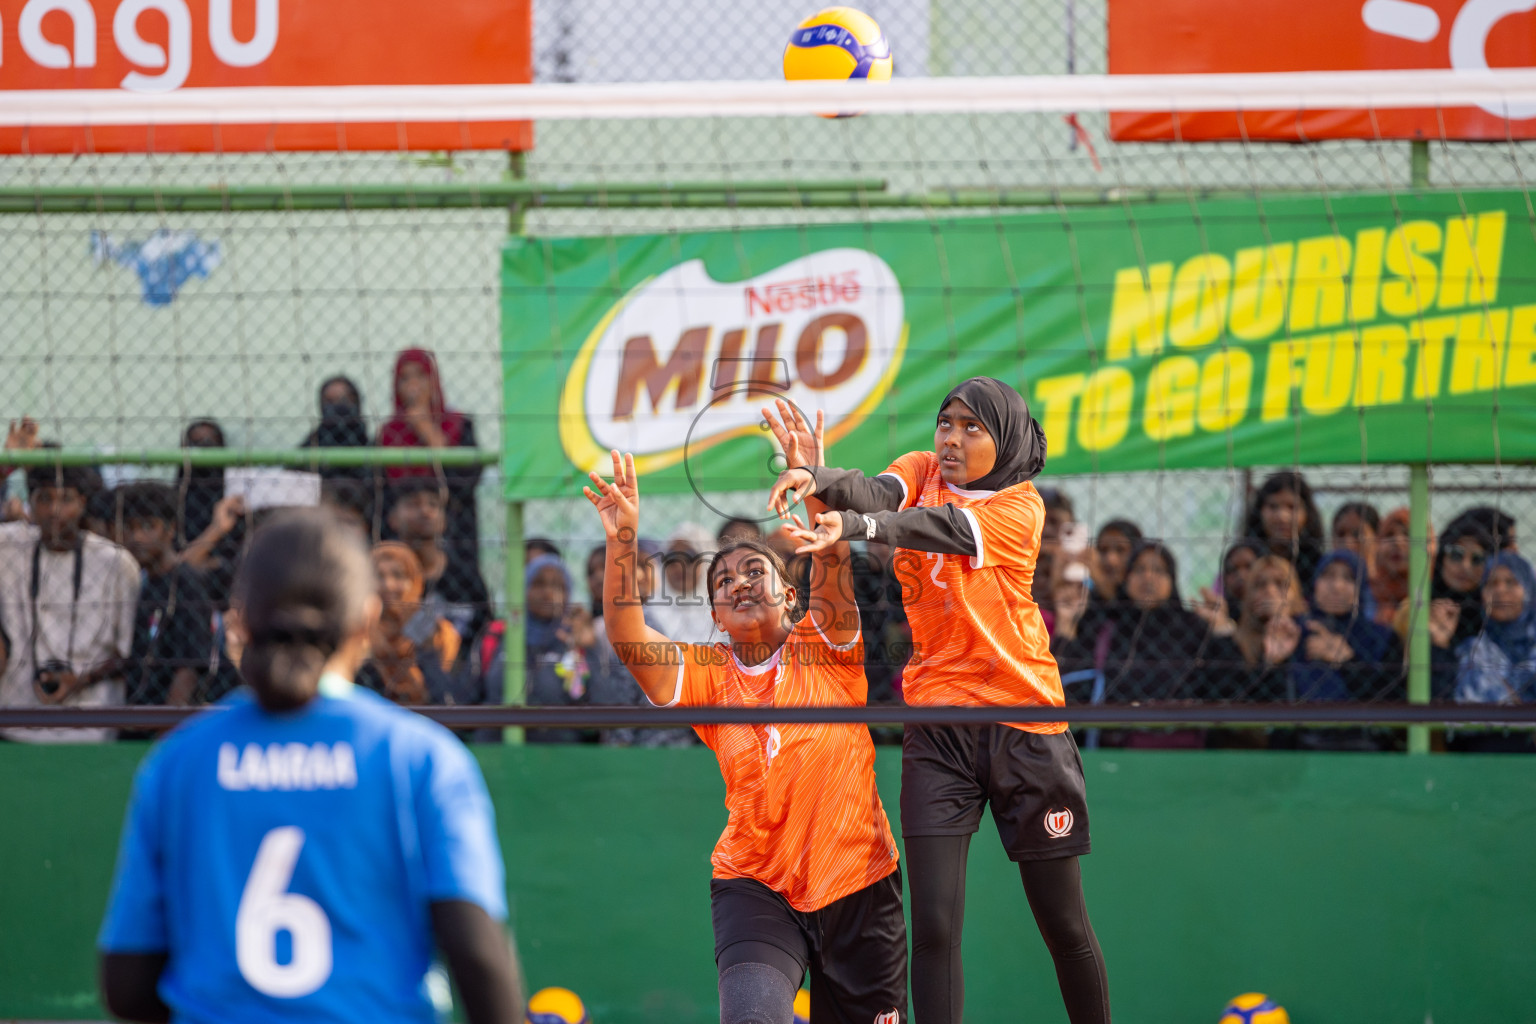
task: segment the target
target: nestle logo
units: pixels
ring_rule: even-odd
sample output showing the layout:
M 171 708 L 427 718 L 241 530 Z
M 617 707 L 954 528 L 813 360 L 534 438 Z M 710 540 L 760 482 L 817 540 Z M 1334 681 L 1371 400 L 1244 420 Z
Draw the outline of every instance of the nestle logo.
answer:
M 857 270 L 849 270 L 839 274 L 811 276 L 765 284 L 760 288 L 749 285 L 744 290 L 748 317 L 814 309 L 827 306 L 857 302 L 860 296 L 860 287 Z

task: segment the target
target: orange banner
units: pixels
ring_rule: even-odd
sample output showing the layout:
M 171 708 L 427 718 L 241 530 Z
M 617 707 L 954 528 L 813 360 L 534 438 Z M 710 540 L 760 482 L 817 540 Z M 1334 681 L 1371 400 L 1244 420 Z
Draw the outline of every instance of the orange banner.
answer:
M 226 87 L 526 83 L 531 81 L 531 0 L 435 0 L 431 4 L 404 0 L 0 0 L 0 104 L 6 90 L 122 89 L 150 93 L 201 87 Z M 0 153 L 179 152 L 298 150 L 432 150 L 532 148 L 532 125 L 526 122 L 195 126 L 0 129 Z
M 1172 0 L 1109 0 L 1109 69 L 1111 74 L 1143 74 L 1527 67 L 1536 65 L 1536 0 Z M 1500 140 L 1536 138 L 1536 104 L 1528 107 L 1358 111 L 1286 111 L 1111 114 L 1111 137 L 1120 141 L 1216 140 L 1245 139 L 1295 141 L 1336 138 Z

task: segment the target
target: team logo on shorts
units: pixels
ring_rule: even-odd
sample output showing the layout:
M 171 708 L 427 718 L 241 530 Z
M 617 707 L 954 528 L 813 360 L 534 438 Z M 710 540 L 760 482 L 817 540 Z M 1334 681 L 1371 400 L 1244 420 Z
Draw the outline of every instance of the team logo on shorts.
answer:
M 1070 809 L 1048 811 L 1044 818 L 1045 828 L 1051 838 L 1062 838 L 1070 835 L 1075 820 Z
M 767 737 L 765 747 L 767 761 L 771 764 L 772 761 L 781 748 L 781 736 L 777 728 L 773 726 L 769 726 L 767 733 Z
M 874 1020 L 874 1024 L 899 1024 L 899 1017 L 898 1012 L 895 1008 L 879 1014 Z

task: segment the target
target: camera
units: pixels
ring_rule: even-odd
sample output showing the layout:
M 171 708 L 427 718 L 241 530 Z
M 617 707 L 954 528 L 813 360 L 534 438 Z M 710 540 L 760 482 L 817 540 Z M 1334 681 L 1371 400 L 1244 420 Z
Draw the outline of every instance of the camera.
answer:
M 34 687 L 41 693 L 50 697 L 59 691 L 61 684 L 59 676 L 70 674 L 73 670 L 68 662 L 57 659 L 50 659 L 37 666 L 34 673 Z

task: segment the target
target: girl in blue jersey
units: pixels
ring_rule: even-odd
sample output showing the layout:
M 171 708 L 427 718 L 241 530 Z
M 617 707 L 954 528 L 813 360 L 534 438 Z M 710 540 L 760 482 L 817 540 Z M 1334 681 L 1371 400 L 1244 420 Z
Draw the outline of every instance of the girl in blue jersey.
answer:
M 241 670 L 252 688 L 178 728 L 153 750 L 139 770 L 125 826 L 111 897 L 99 938 L 102 998 L 114 1016 L 141 1021 L 275 1022 L 309 1018 L 343 1022 L 435 1021 L 424 982 L 436 941 L 458 986 L 470 1024 L 522 1022 L 521 986 L 505 929 L 504 879 L 490 802 L 474 759 L 448 731 L 352 684 L 380 609 L 368 554 L 349 530 L 323 512 L 301 512 L 274 521 L 256 536 L 237 588 L 247 635 Z

